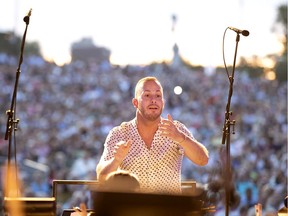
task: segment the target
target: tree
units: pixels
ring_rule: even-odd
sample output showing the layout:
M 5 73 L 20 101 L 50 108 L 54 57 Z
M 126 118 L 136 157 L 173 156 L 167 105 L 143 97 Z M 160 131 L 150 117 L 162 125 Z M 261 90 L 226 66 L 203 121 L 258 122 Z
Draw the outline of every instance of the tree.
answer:
M 2 52 L 12 56 L 16 56 L 17 57 L 19 55 L 21 46 L 22 38 L 21 38 L 13 33 L 11 32 L 0 32 L 0 52 Z M 40 56 L 40 50 L 38 42 L 26 42 L 25 40 L 25 48 L 24 50 L 25 54 L 30 55 L 36 55 Z
M 278 13 L 275 25 L 279 25 L 280 28 L 283 32 L 284 30 L 284 36 L 282 41 L 283 45 L 283 51 L 280 57 L 275 66 L 276 76 L 277 80 L 280 82 L 287 82 L 287 5 L 280 5 L 278 8 Z

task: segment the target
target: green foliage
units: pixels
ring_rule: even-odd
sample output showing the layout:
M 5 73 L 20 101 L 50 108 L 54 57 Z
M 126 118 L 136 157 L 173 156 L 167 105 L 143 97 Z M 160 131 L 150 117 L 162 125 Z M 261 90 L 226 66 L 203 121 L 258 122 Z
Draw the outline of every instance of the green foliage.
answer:
M 10 32 L 4 32 L 0 33 L 0 52 L 1 52 L 14 56 L 18 56 L 20 52 L 22 40 L 23 39 Z M 29 42 L 25 41 L 24 53 L 27 55 L 36 55 L 40 56 L 40 50 L 38 42 Z
M 248 66 L 242 66 L 238 67 L 238 71 L 241 72 L 246 73 L 250 76 L 248 77 L 259 77 L 263 76 L 264 72 L 264 69 L 262 67 L 250 66 L 246 65 Z
M 0 52 L 6 53 L 13 56 L 16 56 L 19 50 L 21 43 L 20 38 L 15 36 L 11 33 L 0 33 Z
M 277 80 L 280 82 L 286 82 L 287 84 L 287 53 L 286 51 L 286 55 L 284 54 L 281 59 L 281 60 L 277 62 L 275 68 Z
M 280 5 L 278 8 L 278 14 L 276 19 L 276 23 L 277 22 L 283 26 L 283 29 L 287 37 L 287 5 L 283 4 L 285 5 Z
M 283 4 L 285 5 L 280 5 L 278 8 L 278 13 L 277 17 L 276 22 L 282 26 L 284 33 L 283 47 L 284 47 L 283 52 L 281 56 L 275 65 L 276 77 L 279 82 L 287 82 L 287 5 Z

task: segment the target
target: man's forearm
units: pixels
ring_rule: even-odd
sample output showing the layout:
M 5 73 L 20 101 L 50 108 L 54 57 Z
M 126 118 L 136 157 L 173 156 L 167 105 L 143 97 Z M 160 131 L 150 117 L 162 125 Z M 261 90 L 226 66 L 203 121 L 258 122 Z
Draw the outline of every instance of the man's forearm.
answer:
M 110 173 L 117 170 L 118 168 L 121 163 L 113 158 L 107 161 L 102 161 L 99 165 L 98 163 L 96 171 L 97 173 L 97 178 L 100 182 L 105 180 L 106 176 Z
M 208 162 L 209 158 L 209 154 L 207 150 L 204 145 L 195 140 L 191 139 L 190 137 L 186 137 L 184 141 L 181 144 L 184 149 L 185 155 L 192 161 L 196 164 L 202 166 L 206 165 Z

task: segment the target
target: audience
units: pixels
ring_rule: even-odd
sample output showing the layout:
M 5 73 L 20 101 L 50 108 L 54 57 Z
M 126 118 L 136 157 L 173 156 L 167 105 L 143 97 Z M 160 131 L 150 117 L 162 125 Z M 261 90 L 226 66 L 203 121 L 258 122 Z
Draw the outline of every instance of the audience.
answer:
M 186 160 L 183 164 L 183 180 L 193 179 L 204 185 L 221 178 L 221 165 L 218 152 L 222 146 L 221 142 L 225 108 L 227 102 L 229 83 L 225 72 L 217 71 L 207 74 L 201 69 L 192 69 L 182 66 L 176 69 L 165 63 L 142 66 L 129 66 L 123 67 L 104 64 L 97 65 L 92 63 L 74 62 L 61 67 L 44 61 L 37 56 L 24 59 L 18 84 L 16 117 L 20 119 L 17 135 L 17 160 L 23 181 L 30 195 L 47 195 L 47 185 L 51 189 L 51 180 L 56 179 L 96 179 L 93 167 L 99 161 L 105 137 L 111 128 L 126 119 L 132 118 L 133 111 L 129 101 L 133 96 L 133 86 L 139 78 L 150 75 L 158 77 L 164 87 L 167 100 L 164 115 L 169 112 L 176 119 L 185 123 L 193 133 L 197 139 L 202 141 L 210 153 L 210 160 L 208 166 L 199 168 Z M 240 204 L 232 212 L 248 212 L 250 207 L 257 203 L 262 203 L 264 212 L 278 211 L 282 206 L 287 193 L 287 84 L 279 84 L 276 80 L 270 81 L 262 77 L 252 78 L 243 71 L 236 71 L 235 75 L 234 90 L 231 104 L 232 118 L 236 120 L 235 134 L 231 134 L 231 165 L 235 173 L 233 177 L 236 190 L 241 198 Z M 7 118 L 5 111 L 9 109 L 15 80 L 17 59 L 1 53 L 0 70 L 1 89 L 0 94 L 0 127 L 1 133 L 5 135 Z M 40 165 L 48 166 L 50 170 L 46 173 L 47 179 L 39 185 L 38 180 L 32 173 L 42 172 L 37 165 L 28 167 L 24 162 L 26 158 Z M 1 164 L 5 163 L 8 148 L 8 144 L 3 135 L 0 140 Z M 173 90 L 176 85 L 182 86 L 183 91 L 181 95 L 174 94 Z M 74 200 L 72 196 L 73 192 L 68 187 L 63 191 L 69 199 Z M 216 199 L 218 208 L 223 208 L 223 199 Z M 87 164 L 84 169 L 79 169 L 83 164 Z M 43 188 L 39 191 L 34 191 L 37 187 Z

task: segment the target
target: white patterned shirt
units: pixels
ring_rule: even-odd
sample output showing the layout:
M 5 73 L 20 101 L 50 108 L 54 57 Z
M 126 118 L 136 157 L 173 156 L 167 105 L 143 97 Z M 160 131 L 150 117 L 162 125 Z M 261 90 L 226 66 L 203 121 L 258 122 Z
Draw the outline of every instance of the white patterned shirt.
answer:
M 109 132 L 104 145 L 104 151 L 99 162 L 109 160 L 114 157 L 114 147 L 118 142 L 132 140 L 132 144 L 128 154 L 120 165 L 119 169 L 128 171 L 136 175 L 139 180 L 141 189 L 148 192 L 165 193 L 181 193 L 181 169 L 184 152 L 183 148 L 175 142 L 164 136 L 160 135 L 159 129 L 156 131 L 150 149 L 148 149 L 138 132 L 136 122 L 136 117 L 132 121 L 122 123 L 120 126 L 115 127 Z M 186 127 L 186 126 L 178 121 L 173 121 L 176 123 L 176 127 L 188 136 L 194 139 L 193 136 Z

